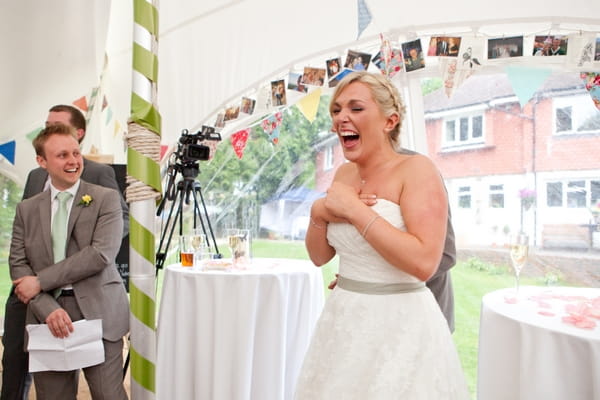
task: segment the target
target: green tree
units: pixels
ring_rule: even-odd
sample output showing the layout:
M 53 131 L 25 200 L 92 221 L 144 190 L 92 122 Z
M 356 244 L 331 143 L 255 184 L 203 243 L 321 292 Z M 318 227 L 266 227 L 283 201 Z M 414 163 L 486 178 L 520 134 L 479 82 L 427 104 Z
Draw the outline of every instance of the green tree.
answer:
M 321 100 L 316 118 L 311 124 L 295 105 L 283 110 L 283 118 L 280 130 L 278 143 L 274 144 L 263 130 L 259 123 L 252 128 L 242 159 L 238 159 L 233 150 L 229 137 L 220 143 L 212 160 L 208 162 L 200 162 L 200 172 L 197 179 L 202 187 L 206 203 L 220 211 L 210 218 L 217 230 L 233 226 L 246 227 L 257 230 L 260 210 L 260 206 L 274 196 L 296 187 L 314 187 L 315 169 L 315 145 L 319 140 L 319 133 L 330 129 L 331 123 L 328 111 L 329 98 L 324 96 Z M 265 115 L 258 122 L 269 116 Z
M 442 79 L 438 77 L 434 77 L 436 78 L 425 78 L 421 80 L 421 85 L 422 95 L 424 96 L 439 89 L 443 86 L 442 83 Z
M 8 257 L 12 232 L 12 226 L 14 218 L 16 205 L 21 199 L 22 193 L 22 189 L 14 182 L 8 178 L 0 174 L 0 200 L 1 204 L 0 213 L 0 249 L 2 253 L 0 255 L 3 264 L 6 265 L 6 261 Z

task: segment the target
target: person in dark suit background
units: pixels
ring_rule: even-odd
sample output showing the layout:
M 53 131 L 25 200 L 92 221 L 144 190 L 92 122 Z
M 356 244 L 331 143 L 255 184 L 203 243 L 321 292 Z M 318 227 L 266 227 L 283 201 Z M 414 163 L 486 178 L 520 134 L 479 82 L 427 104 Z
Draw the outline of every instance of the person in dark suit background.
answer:
M 454 297 L 452 284 L 450 270 L 456 263 L 456 253 L 455 236 L 451 219 L 451 210 L 448 206 L 448 214 L 446 235 L 442 257 L 436 273 L 426 282 L 426 286 L 430 289 L 447 321 L 450 331 L 454 332 L 455 327 L 454 304 Z M 419 153 L 407 149 L 401 148 L 398 152 L 404 154 L 414 155 Z
M 0 400 L 27 400 L 31 378 L 28 372 L 28 353 L 24 351 L 24 341 L 25 319 L 27 306 L 18 299 L 12 287 L 5 306 L 4 333 L 2 340 L 4 348 L 2 359 L 2 387 L 0 395 Z M 76 108 L 69 105 L 56 105 L 50 108 L 46 122 L 46 126 L 61 123 L 75 128 L 79 144 L 85 138 L 86 128 L 85 116 Z M 110 166 L 85 159 L 83 161 L 84 168 L 81 178 L 87 182 L 114 189 L 120 193 L 114 171 Z M 24 189 L 22 200 L 27 199 L 49 188 L 49 181 L 48 172 L 43 168 L 39 167 L 32 170 L 28 175 Z M 127 236 L 129 223 L 128 208 L 122 196 L 119 196 L 123 215 L 123 237 Z

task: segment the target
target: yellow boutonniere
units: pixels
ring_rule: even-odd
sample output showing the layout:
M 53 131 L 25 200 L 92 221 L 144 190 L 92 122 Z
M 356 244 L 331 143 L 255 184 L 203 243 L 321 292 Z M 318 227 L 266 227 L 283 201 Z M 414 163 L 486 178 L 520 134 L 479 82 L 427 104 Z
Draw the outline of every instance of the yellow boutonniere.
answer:
M 93 200 L 93 199 L 90 195 L 86 194 L 87 195 L 83 195 L 79 203 L 78 204 L 86 207 L 90 205 Z

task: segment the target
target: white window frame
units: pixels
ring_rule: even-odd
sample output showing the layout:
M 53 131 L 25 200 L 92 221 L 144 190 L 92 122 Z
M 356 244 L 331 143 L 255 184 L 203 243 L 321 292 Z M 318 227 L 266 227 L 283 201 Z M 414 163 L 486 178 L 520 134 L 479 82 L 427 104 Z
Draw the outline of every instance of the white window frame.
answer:
M 544 187 L 546 195 L 546 200 L 545 207 L 555 209 L 562 208 L 579 209 L 590 208 L 593 204 L 591 185 L 593 180 L 595 182 L 600 181 L 598 178 L 574 178 L 562 179 L 550 179 L 545 182 Z M 583 180 L 584 184 L 583 190 L 585 190 L 585 205 L 577 207 L 570 207 L 568 203 L 568 194 L 578 191 L 578 188 L 569 188 L 569 182 L 578 182 Z M 552 183 L 560 183 L 562 192 L 561 205 L 559 206 L 549 206 L 547 196 L 548 184 Z
M 562 135 L 583 134 L 596 134 L 600 133 L 600 127 L 597 129 L 579 130 L 578 127 L 582 125 L 587 118 L 595 116 L 597 112 L 590 95 L 586 93 L 576 95 L 559 97 L 554 97 L 553 102 L 553 110 L 552 114 L 553 122 L 552 126 L 553 134 L 558 136 Z M 565 109 L 570 107 L 571 126 L 568 130 L 557 131 L 557 113 L 559 109 Z
M 460 185 L 458 186 L 457 195 L 457 207 L 461 209 L 472 209 L 473 207 L 473 189 L 471 185 Z M 461 198 L 463 197 L 468 197 L 469 199 L 469 206 L 464 208 L 461 204 Z
M 476 145 L 485 145 L 485 114 L 482 112 L 475 112 L 477 113 L 462 114 L 451 117 L 447 117 L 443 119 L 442 147 L 446 149 L 457 147 L 471 146 Z M 473 137 L 473 120 L 478 117 L 481 118 L 481 135 L 478 137 Z M 466 119 L 468 119 L 467 136 L 466 140 L 460 140 L 460 126 L 461 120 Z M 448 140 L 447 122 L 454 121 L 454 140 Z
M 504 184 L 500 183 L 498 184 L 489 184 L 488 188 L 489 192 L 488 199 L 488 207 L 492 209 L 504 209 L 506 206 L 505 202 L 506 200 Z M 492 207 L 492 201 L 491 199 L 492 195 L 501 195 L 502 197 L 502 206 L 500 207 Z M 493 188 L 494 186 L 498 187 L 500 188 Z

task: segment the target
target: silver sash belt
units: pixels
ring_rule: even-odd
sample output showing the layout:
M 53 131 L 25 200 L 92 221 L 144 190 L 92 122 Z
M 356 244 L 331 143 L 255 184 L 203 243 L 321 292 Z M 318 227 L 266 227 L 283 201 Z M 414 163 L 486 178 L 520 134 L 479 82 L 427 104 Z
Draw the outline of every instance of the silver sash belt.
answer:
M 420 291 L 425 289 L 425 282 L 384 283 L 368 282 L 354 280 L 340 276 L 337 277 L 337 286 L 343 289 L 364 294 L 377 295 L 383 295 L 404 293 Z

